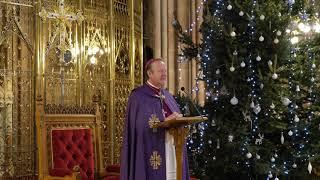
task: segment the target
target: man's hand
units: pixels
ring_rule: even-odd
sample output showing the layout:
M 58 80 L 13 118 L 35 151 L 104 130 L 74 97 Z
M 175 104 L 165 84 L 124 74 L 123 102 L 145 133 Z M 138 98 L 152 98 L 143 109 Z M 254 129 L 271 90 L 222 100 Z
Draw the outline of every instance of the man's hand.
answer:
M 165 117 L 165 121 L 172 120 L 177 118 L 182 117 L 182 114 L 175 112 L 174 111 L 171 115 L 166 118 Z

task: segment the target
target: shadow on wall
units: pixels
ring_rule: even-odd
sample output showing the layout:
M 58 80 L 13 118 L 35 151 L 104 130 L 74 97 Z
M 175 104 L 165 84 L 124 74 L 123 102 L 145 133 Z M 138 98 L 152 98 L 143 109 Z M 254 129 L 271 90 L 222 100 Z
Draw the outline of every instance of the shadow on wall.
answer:
M 149 47 L 150 46 L 145 46 L 143 52 L 143 63 L 144 67 L 146 63 L 149 59 L 153 58 L 153 48 Z M 146 80 L 145 70 L 144 72 L 143 70 L 143 78 L 144 76 L 143 82 L 147 81 Z

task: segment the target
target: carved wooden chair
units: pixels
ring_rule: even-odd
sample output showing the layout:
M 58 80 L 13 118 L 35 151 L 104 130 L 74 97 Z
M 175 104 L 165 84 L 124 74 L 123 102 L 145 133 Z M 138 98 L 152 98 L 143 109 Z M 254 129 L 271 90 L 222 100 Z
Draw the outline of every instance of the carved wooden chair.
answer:
M 83 179 L 94 179 L 94 148 L 92 139 L 92 132 L 90 128 L 77 129 L 69 128 L 63 129 L 57 128 L 59 129 L 51 129 L 51 142 L 52 164 L 49 170 L 49 175 L 62 177 L 67 176 L 74 176 L 76 179 L 79 175 Z
M 37 101 L 37 121 L 39 153 L 39 178 L 47 180 L 56 179 L 73 180 L 84 179 L 82 180 L 107 179 L 118 177 L 118 172 L 106 172 L 106 171 L 102 162 L 101 137 L 101 119 L 98 105 L 83 107 L 68 107 L 56 105 L 46 105 L 41 112 L 42 101 Z

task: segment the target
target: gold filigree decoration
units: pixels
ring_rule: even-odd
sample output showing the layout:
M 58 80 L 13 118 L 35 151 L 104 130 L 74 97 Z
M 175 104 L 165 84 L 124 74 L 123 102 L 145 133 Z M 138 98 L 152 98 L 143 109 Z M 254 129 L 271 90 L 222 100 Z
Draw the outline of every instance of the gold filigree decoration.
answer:
M 96 106 L 94 105 L 78 106 L 76 105 L 68 106 L 53 104 L 47 104 L 46 106 L 45 104 L 45 109 L 44 109 L 46 114 L 95 114 L 96 110 Z
M 87 59 L 85 66 L 86 72 L 91 76 L 97 75 L 97 73 L 101 73 L 105 74 L 104 70 L 107 65 L 107 63 L 105 60 L 110 52 L 110 48 L 108 44 L 108 40 L 107 37 L 108 35 L 106 30 L 98 26 L 97 22 L 95 21 L 90 21 L 88 24 L 86 33 L 85 34 L 85 42 L 84 40 L 85 48 L 85 55 Z
M 68 7 L 65 7 L 65 1 L 63 0 L 59 0 L 58 6 L 55 10 L 54 8 L 54 12 L 47 12 L 46 9 L 42 8 L 40 12 L 38 14 L 40 18 L 44 21 L 48 18 L 56 19 L 62 23 L 70 25 L 70 21 L 76 21 L 80 23 L 85 19 L 83 15 L 83 12 L 79 10 L 76 13 L 72 12 L 68 12 L 70 11 Z
M 68 122 L 49 122 L 51 123 L 45 122 L 47 123 L 47 127 L 46 127 L 48 139 L 49 139 L 49 135 L 51 135 L 50 133 L 52 129 L 71 129 L 78 128 L 76 129 L 83 128 L 87 128 L 94 129 L 95 124 L 91 122 L 77 122 L 75 121 L 74 123 Z M 59 119 L 61 120 L 61 116 Z M 55 118 L 54 120 L 56 120 Z
M 134 70 L 135 78 L 135 83 L 136 85 L 140 85 L 141 83 L 142 77 L 141 79 L 142 75 L 142 69 L 141 65 L 142 65 L 141 59 L 141 55 L 139 47 L 139 43 L 140 44 L 138 40 L 136 42 L 135 57 L 135 72 Z
M 153 113 L 149 119 L 149 123 L 148 121 L 150 128 L 154 129 L 153 130 L 153 132 L 157 132 L 157 127 L 156 127 L 160 122 L 159 118 L 154 114 Z
M 32 137 L 33 137 L 34 127 L 32 123 L 33 119 L 32 112 L 32 101 L 31 99 L 33 94 L 31 81 L 33 77 L 29 71 L 21 70 L 17 65 L 20 59 L 16 58 L 9 63 L 15 63 L 7 69 L 0 69 L 0 117 L 1 121 L 0 136 L 0 179 L 25 176 L 31 175 L 34 170 L 34 151 L 32 150 L 35 146 Z M 21 52 L 14 46 L 11 51 L 17 52 Z M 16 92 L 14 91 L 20 86 L 20 91 Z M 24 149 L 27 145 L 31 149 Z M 19 71 L 15 71 L 12 69 L 19 69 Z M 8 62 L 10 60 L 4 59 Z
M 13 33 L 18 35 L 19 38 L 23 40 L 26 44 L 29 51 L 29 53 L 34 53 L 32 44 L 26 33 L 24 32 L 20 23 L 20 19 L 17 15 L 17 11 L 15 7 L 13 7 L 8 15 L 8 17 L 7 24 L 3 27 L 3 31 L 1 31 L 0 36 L 0 46 L 8 37 L 12 37 L 8 34 L 11 33 Z
M 116 12 L 123 15 L 127 15 L 129 14 L 128 11 L 128 4 L 127 0 L 115 0 L 114 2 L 114 6 L 115 12 Z
M 116 65 L 116 72 L 121 74 L 128 75 L 129 73 L 129 69 L 130 63 L 128 50 L 123 47 L 123 49 L 121 49 L 117 58 Z
M 130 40 L 129 33 L 129 29 L 118 26 L 117 28 L 116 26 L 116 52 L 115 56 L 116 60 L 115 67 L 116 74 L 119 74 L 121 78 L 122 77 L 128 77 L 130 73 L 130 69 L 131 65 L 131 59 L 129 51 L 130 47 L 129 48 Z
M 158 167 L 160 167 L 162 163 L 162 159 L 160 155 L 159 156 L 158 151 L 153 151 L 153 152 L 150 158 L 150 163 L 153 169 L 156 170 L 160 168 Z
M 42 21 L 46 21 L 47 17 L 48 17 L 48 13 L 45 8 L 42 8 L 40 12 L 39 11 L 39 15 L 42 20 Z
M 94 0 L 96 1 L 90 0 L 85 0 L 84 2 L 84 6 L 82 6 L 87 8 L 84 8 L 84 11 L 91 11 L 90 14 L 93 12 L 98 12 L 98 16 L 100 16 L 108 13 L 109 7 L 109 2 L 104 0 Z
M 75 13 L 70 11 L 68 7 L 65 6 L 65 1 L 63 0 L 59 0 L 58 2 L 58 6 L 52 11 L 54 12 L 47 12 L 47 10 L 43 8 L 42 9 L 38 14 L 42 21 L 46 21 L 47 19 L 51 19 L 55 20 L 56 24 L 55 32 L 52 35 L 47 45 L 46 51 L 46 55 L 47 55 L 57 38 L 58 33 L 59 35 L 59 45 L 58 43 L 57 47 L 59 50 L 61 55 L 59 59 L 60 59 L 60 63 L 63 63 L 65 58 L 65 53 L 71 48 L 72 48 L 69 42 L 67 31 L 68 27 L 70 29 L 72 24 L 71 23 L 72 21 L 76 21 L 77 23 L 81 23 L 85 19 L 82 11 L 78 11 Z
M 114 114 L 114 120 L 115 128 L 114 126 L 115 138 L 115 146 L 113 150 L 114 150 L 115 154 L 115 158 L 117 161 L 120 157 L 120 152 L 121 148 L 124 123 L 125 119 L 126 107 L 128 99 L 128 97 L 131 91 L 131 80 L 129 79 L 116 79 L 114 87 L 115 96 L 114 97 L 114 107 L 115 105 Z

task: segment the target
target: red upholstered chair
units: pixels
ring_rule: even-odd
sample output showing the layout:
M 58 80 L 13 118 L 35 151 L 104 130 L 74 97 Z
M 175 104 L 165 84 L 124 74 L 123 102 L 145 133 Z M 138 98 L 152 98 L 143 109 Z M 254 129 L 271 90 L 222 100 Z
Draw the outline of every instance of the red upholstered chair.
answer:
M 92 140 L 92 136 L 91 129 L 52 129 L 52 137 L 51 141 L 52 145 L 52 167 L 49 171 L 50 176 L 57 176 L 61 177 L 62 176 L 71 175 L 75 167 L 78 167 L 80 174 L 81 179 L 86 180 L 94 180 L 94 150 Z
M 64 180 L 79 180 L 77 179 L 88 180 L 101 179 L 101 174 L 105 172 L 105 169 L 103 163 L 101 144 L 101 118 L 98 105 L 94 106 L 76 106 L 46 105 L 45 109 L 38 108 L 37 115 L 42 121 L 37 124 L 38 133 L 39 155 L 39 179 L 48 180 L 55 180 L 59 179 Z

